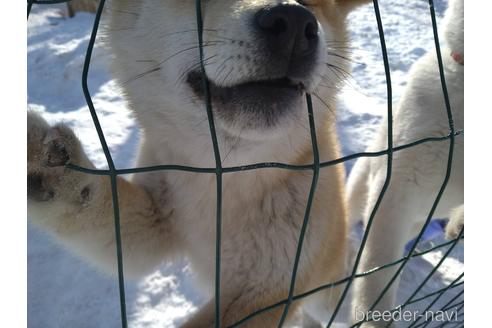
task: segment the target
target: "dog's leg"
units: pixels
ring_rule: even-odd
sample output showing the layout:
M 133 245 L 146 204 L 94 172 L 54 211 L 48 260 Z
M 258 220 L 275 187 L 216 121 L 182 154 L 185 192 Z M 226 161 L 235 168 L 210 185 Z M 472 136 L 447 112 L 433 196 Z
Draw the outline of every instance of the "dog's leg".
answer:
M 305 311 L 303 311 L 302 314 L 302 326 L 300 327 L 307 328 L 320 328 L 324 327 L 319 321 L 314 318 L 308 313 Z
M 107 271 L 114 272 L 116 267 L 115 234 L 111 187 L 109 177 L 81 173 L 64 167 L 67 162 L 90 168 L 95 168 L 85 154 L 78 139 L 74 135 L 71 129 L 64 125 L 51 126 L 38 115 L 28 111 L 28 176 L 27 180 L 28 198 L 28 215 L 32 223 L 48 232 L 64 245 L 77 253 L 86 257 Z M 162 213 L 154 204 L 151 198 L 145 190 L 118 177 L 117 181 L 121 224 L 121 231 L 125 269 L 129 274 L 138 274 L 146 272 L 159 264 L 165 253 L 169 251 L 172 240 L 168 221 L 173 212 Z
M 250 314 L 258 310 L 278 302 L 281 298 L 277 290 L 274 295 L 267 290 L 258 290 L 253 287 L 237 289 L 243 292 L 239 295 L 225 295 L 221 297 L 221 327 L 227 327 L 235 323 Z M 213 299 L 205 305 L 189 320 L 180 328 L 211 328 L 215 327 L 215 300 Z M 249 328 L 268 327 L 277 327 L 284 308 L 280 306 L 268 311 L 260 314 L 241 324 L 241 327 Z M 296 312 L 298 307 L 298 301 L 291 304 L 286 322 L 290 320 Z M 284 289 L 286 296 L 288 292 Z
M 333 314 L 333 312 L 339 301 L 341 296 L 343 285 L 339 285 L 316 293 L 304 299 L 302 303 L 303 323 L 302 327 L 317 327 L 324 326 L 322 323 L 326 324 Z M 325 280 L 328 281 L 335 281 L 340 279 L 337 278 Z M 340 274 L 340 278 L 346 274 Z M 342 317 L 339 314 L 337 318 Z
M 370 167 L 370 159 L 364 157 L 357 160 L 351 172 L 347 182 L 347 191 L 349 214 L 349 222 L 351 227 L 357 223 L 362 218 L 365 207 L 368 189 L 368 178 Z
M 365 272 L 397 260 L 403 256 L 405 244 L 409 241 L 414 233 L 415 223 L 420 222 L 425 218 L 425 209 L 431 207 L 426 200 L 432 192 L 418 189 L 414 183 L 405 179 L 395 171 L 392 181 L 374 218 L 373 222 L 361 260 L 358 272 Z M 369 315 L 368 311 L 379 296 L 389 281 L 394 275 L 399 265 L 395 265 L 361 278 L 357 278 L 354 283 L 354 299 L 351 311 L 355 321 L 361 320 Z M 391 310 L 395 305 L 396 292 L 399 282 L 399 276 L 373 310 L 381 312 Z M 365 216 L 366 222 L 379 195 L 384 178 L 381 174 L 376 180 L 381 183 L 371 183 Z M 380 320 L 364 324 L 363 327 L 385 327 L 388 321 Z
M 464 225 L 464 205 L 461 205 L 451 211 L 449 220 L 446 227 L 446 238 L 449 239 L 453 239 L 457 238 L 462 229 Z
M 403 256 L 403 252 L 405 241 L 409 239 L 409 235 L 396 232 L 401 226 L 391 221 L 382 228 L 378 224 L 374 224 L 373 229 L 369 236 L 361 263 L 359 267 L 359 272 L 365 272 L 388 263 L 394 261 Z M 351 311 L 357 321 L 362 319 L 369 315 L 368 311 L 389 281 L 394 275 L 398 266 L 391 267 L 362 278 L 357 278 L 354 284 L 354 299 Z M 394 308 L 396 292 L 399 282 L 399 276 L 391 287 L 373 310 L 383 312 Z M 381 320 L 362 325 L 364 327 L 385 327 L 387 322 Z M 409 226 L 405 226 L 404 229 L 409 229 Z

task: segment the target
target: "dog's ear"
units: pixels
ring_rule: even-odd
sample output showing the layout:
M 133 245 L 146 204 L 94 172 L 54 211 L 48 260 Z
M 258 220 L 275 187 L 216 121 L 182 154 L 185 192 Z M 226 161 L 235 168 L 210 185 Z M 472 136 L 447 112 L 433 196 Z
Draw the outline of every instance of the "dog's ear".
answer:
M 346 14 L 350 12 L 354 9 L 360 6 L 366 4 L 374 2 L 371 0 L 337 0 L 335 1 L 338 7 Z

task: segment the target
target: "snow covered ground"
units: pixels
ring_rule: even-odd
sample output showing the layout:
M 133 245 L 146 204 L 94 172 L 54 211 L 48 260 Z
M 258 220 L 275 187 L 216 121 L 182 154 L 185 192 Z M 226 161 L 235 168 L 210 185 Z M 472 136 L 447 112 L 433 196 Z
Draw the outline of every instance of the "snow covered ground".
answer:
M 98 167 L 105 167 L 105 160 L 80 87 L 83 62 L 94 15 L 81 13 L 71 20 L 62 16 L 60 6 L 45 6 L 35 5 L 28 23 L 28 107 L 41 112 L 49 121 L 56 122 L 63 120 L 75 129 L 90 157 Z M 117 279 L 104 276 L 56 244 L 41 232 L 29 227 L 28 232 L 28 324 L 30 328 L 73 327 L 120 327 Z M 339 128 L 344 154 L 362 151 L 369 144 L 386 109 L 386 87 L 378 33 L 371 5 L 352 13 L 349 25 L 353 42 L 354 68 L 338 107 Z M 186 263 L 173 263 L 140 280 L 126 282 L 128 316 L 131 327 L 175 327 L 205 300 L 194 285 Z M 407 73 L 413 62 L 428 51 L 434 51 L 428 4 L 426 0 L 384 0 L 380 3 L 392 73 L 395 104 L 403 91 L 408 77 Z M 126 108 L 118 90 L 108 74 L 103 51 L 96 46 L 89 76 L 89 85 L 98 114 L 117 167 L 131 167 L 135 156 L 139 133 L 131 114 Z M 410 262 L 403 274 L 398 300 L 403 301 L 425 277 L 434 264 L 438 262 L 442 251 L 436 251 Z M 447 285 L 463 272 L 463 245 L 458 245 L 450 257 L 422 290 L 423 295 Z M 420 250 L 443 241 L 442 233 L 437 232 L 433 238 L 420 245 Z M 436 9 L 439 21 L 447 5 L 445 0 L 436 0 Z M 455 295 L 461 288 L 457 288 L 449 295 Z M 425 302 L 417 304 L 421 309 Z M 348 170 L 353 163 L 347 163 Z

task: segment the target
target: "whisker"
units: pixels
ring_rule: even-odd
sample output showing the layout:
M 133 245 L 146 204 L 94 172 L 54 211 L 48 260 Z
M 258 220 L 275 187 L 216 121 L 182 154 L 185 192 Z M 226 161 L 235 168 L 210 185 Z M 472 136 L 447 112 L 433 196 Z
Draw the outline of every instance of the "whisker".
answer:
M 362 65 L 364 63 L 357 62 L 352 59 L 352 58 L 345 56 L 339 54 L 334 52 L 328 51 L 327 54 L 329 56 L 331 56 L 339 58 L 351 63 L 354 63 Z
M 208 44 L 208 45 L 215 44 L 222 44 L 227 43 L 226 41 L 218 40 L 207 40 L 207 41 L 203 43 L 203 45 Z M 192 41 L 185 43 L 181 44 L 182 46 L 191 45 L 195 45 L 197 44 L 196 41 Z
M 221 85 L 224 85 L 225 82 L 230 75 L 234 70 L 234 66 L 233 65 L 227 74 L 222 80 Z
M 364 48 L 355 47 L 351 45 L 349 46 L 347 42 L 338 42 L 340 43 L 333 42 L 329 40 L 325 40 L 326 43 L 328 47 L 335 49 L 342 49 L 349 50 L 353 52 L 373 52 L 369 50 Z M 333 43 L 336 46 L 332 46 Z
M 319 93 L 313 92 L 311 93 L 328 109 L 331 114 L 335 116 L 336 115 L 334 110 L 329 106 L 329 104 L 324 101 L 318 94 Z
M 207 35 L 213 36 L 215 38 L 233 42 L 242 42 L 247 44 L 248 42 L 247 41 L 233 38 L 230 38 L 226 36 L 218 34 L 220 30 L 221 31 L 227 32 L 227 30 L 223 29 L 203 29 L 203 32 L 209 32 Z M 180 34 L 191 33 L 197 33 L 197 29 L 188 29 L 190 30 L 185 30 L 172 32 L 160 35 L 162 36 L 160 37 L 168 37 Z M 194 41 L 194 44 L 196 44 L 196 41 Z
M 164 37 L 179 34 L 185 33 L 189 33 L 193 32 L 195 33 L 199 30 L 195 29 L 190 29 L 188 30 L 175 31 L 173 32 L 168 33 L 161 35 Z M 203 31 L 206 32 L 218 32 L 218 30 L 212 29 L 205 29 L 204 27 Z
M 113 9 L 112 11 L 115 12 L 125 14 L 136 16 L 139 16 L 139 14 L 135 12 L 126 11 L 124 10 Z
M 234 57 L 232 56 L 230 56 L 224 60 L 221 65 L 218 66 L 215 72 L 215 76 L 220 76 L 220 75 L 225 68 L 227 66 L 225 66 L 228 61 Z
M 198 45 L 196 46 L 190 47 L 179 51 L 163 60 L 164 61 L 159 62 L 159 66 L 160 65 L 164 63 L 178 55 L 183 53 L 187 51 L 194 50 L 200 48 Z M 202 47 L 207 47 L 212 45 L 203 44 Z
M 335 86 L 332 86 L 320 83 L 320 84 L 317 85 L 320 86 L 321 86 L 328 89 L 339 90 L 340 90 L 340 88 Z
M 330 69 L 332 73 L 336 75 L 339 80 L 340 83 L 346 86 L 352 87 L 351 88 L 351 89 L 359 92 L 365 95 L 365 94 L 359 86 L 356 80 L 351 73 L 342 68 L 332 64 L 327 64 L 328 68 Z
M 338 83 L 343 84 L 343 87 L 350 87 L 347 89 L 355 91 L 365 96 L 368 96 L 368 94 L 364 92 L 358 84 L 357 81 L 350 73 L 339 67 L 331 64 L 327 65 L 330 70 L 338 79 Z M 323 80 L 327 82 L 333 82 L 326 76 L 320 75 Z M 319 84 L 322 86 L 327 88 L 336 87 L 336 86 L 325 85 Z M 342 76 L 338 75 L 342 73 Z
M 135 76 L 136 77 L 131 78 L 123 83 L 124 84 L 128 84 L 126 83 L 132 82 L 145 76 L 149 74 L 160 70 L 161 69 L 160 65 L 164 64 L 164 63 L 178 55 L 191 50 L 197 49 L 200 47 L 198 46 L 193 46 L 195 47 L 190 47 L 186 49 L 181 50 L 168 57 L 162 61 L 157 64 L 157 66 L 150 69 Z M 212 46 L 210 45 L 203 45 L 203 47 Z
M 339 85 L 342 84 L 342 85 L 347 83 L 346 79 L 339 75 L 339 74 L 336 70 L 330 69 L 330 72 L 327 72 L 333 74 L 336 79 L 337 80 L 334 80 L 326 75 L 320 75 L 323 81 L 327 82 L 328 83 L 332 86 L 336 88 L 339 88 Z
M 198 61 L 194 63 L 185 69 L 183 71 L 178 78 L 177 81 L 182 81 L 184 78 L 186 74 L 200 67 L 202 63 L 199 59 Z M 204 66 L 204 67 L 211 64 L 216 63 L 214 62 L 210 62 L 210 60 L 218 56 L 219 55 L 215 54 L 203 60 Z
M 128 27 L 126 28 L 118 28 L 110 29 L 106 29 L 106 31 L 114 32 L 127 31 L 134 30 L 134 27 Z
M 145 72 L 139 74 L 132 78 L 128 80 L 123 82 L 122 84 L 126 84 L 130 82 L 132 82 L 143 77 L 147 75 L 158 71 L 161 70 L 161 67 L 155 67 Z
M 222 164 L 224 164 L 226 160 L 232 152 L 232 151 L 238 147 L 241 141 L 241 135 L 244 129 L 244 126 L 243 126 L 240 131 L 238 135 L 236 137 L 234 142 L 231 146 L 231 147 L 225 156 L 222 161 Z
M 328 67 L 333 69 L 339 72 L 347 78 L 349 78 L 354 79 L 352 75 L 349 72 L 342 68 L 333 64 L 327 63 L 326 64 Z

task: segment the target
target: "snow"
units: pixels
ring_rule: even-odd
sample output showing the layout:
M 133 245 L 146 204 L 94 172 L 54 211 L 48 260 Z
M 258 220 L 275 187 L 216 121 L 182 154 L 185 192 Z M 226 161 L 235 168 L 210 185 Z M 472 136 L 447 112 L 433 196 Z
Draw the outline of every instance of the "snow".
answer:
M 64 121 L 75 129 L 90 157 L 99 168 L 105 167 L 106 162 L 81 90 L 81 73 L 94 15 L 79 12 L 73 19 L 63 18 L 61 6 L 48 6 L 34 5 L 28 25 L 28 107 L 40 112 L 51 122 Z M 43 327 L 121 327 L 117 278 L 103 275 L 55 243 L 42 232 L 28 227 L 28 326 L 32 328 Z M 351 14 L 349 25 L 353 42 L 353 72 L 339 101 L 338 126 L 344 154 L 363 151 L 371 141 L 386 110 L 386 84 L 377 28 L 372 6 L 366 6 Z M 127 310 L 130 327 L 175 327 L 200 306 L 205 300 L 194 285 L 192 274 L 185 263 L 173 263 L 138 281 L 126 281 Z M 404 1 L 386 0 L 380 3 L 392 75 L 394 101 L 395 105 L 404 89 L 411 64 L 428 51 L 434 51 L 428 4 L 425 0 Z M 126 108 L 118 89 L 108 74 L 102 50 L 96 46 L 89 74 L 89 86 L 102 127 L 117 167 L 131 167 L 137 148 L 139 133 L 131 114 Z M 398 296 L 400 302 L 405 300 L 427 275 L 443 253 L 442 249 L 411 261 L 403 273 Z M 447 285 L 464 271 L 463 245 L 459 244 L 418 295 L 424 295 Z M 438 236 L 421 243 L 417 249 L 423 250 L 444 241 L 441 230 Z M 439 22 L 447 5 L 445 0 L 437 0 L 435 4 Z M 443 296 L 442 300 L 448 300 L 462 289 L 456 288 Z M 421 309 L 428 300 L 414 305 Z M 346 168 L 351 169 L 353 162 L 348 162 Z M 440 300 L 437 307 L 445 302 Z M 343 321 L 342 315 L 337 321 Z

